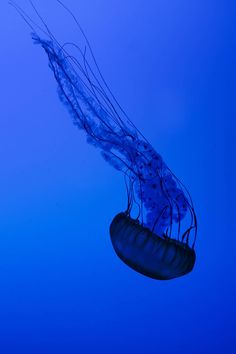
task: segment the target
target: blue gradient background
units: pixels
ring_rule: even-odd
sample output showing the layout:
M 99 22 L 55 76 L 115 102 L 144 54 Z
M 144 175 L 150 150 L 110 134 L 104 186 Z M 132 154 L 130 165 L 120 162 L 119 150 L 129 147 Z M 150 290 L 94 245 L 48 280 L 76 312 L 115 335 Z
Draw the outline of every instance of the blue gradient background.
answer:
M 121 263 L 114 253 L 109 238 L 109 225 L 114 215 L 126 207 L 126 199 L 123 176 L 106 164 L 94 148 L 86 144 L 84 135 L 73 126 L 65 109 L 58 100 L 54 78 L 48 67 L 44 52 L 38 47 L 33 46 L 26 25 L 5 1 L 1 2 L 0 40 L 1 44 L 0 68 L 1 86 L 0 153 L 1 168 L 0 181 L 0 285 L 0 354 L 45 354 L 142 353 L 155 354 L 236 353 L 235 336 L 236 309 L 235 300 L 235 202 L 233 191 L 235 176 L 235 11 L 235 1 L 201 0 L 196 1 L 126 0 L 64 0 L 79 18 L 91 42 L 103 73 L 116 96 L 133 121 L 161 154 L 169 166 L 191 191 L 199 221 L 196 269 L 188 276 L 168 282 L 153 281 L 134 272 Z M 36 1 L 37 6 L 59 39 L 77 41 L 77 31 L 70 17 L 53 1 Z M 33 16 L 28 2 L 18 1 Z

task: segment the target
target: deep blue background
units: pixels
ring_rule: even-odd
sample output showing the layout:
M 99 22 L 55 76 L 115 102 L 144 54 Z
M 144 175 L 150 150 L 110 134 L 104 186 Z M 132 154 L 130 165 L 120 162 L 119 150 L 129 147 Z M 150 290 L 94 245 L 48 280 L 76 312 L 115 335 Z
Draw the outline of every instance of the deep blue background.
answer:
M 55 83 L 43 50 L 32 45 L 27 27 L 7 2 L 1 1 L 0 41 L 1 45 L 0 67 L 1 87 L 0 152 L 0 350 L 1 354 L 73 353 L 86 354 L 100 353 L 201 354 L 235 353 L 235 324 L 236 320 L 235 289 L 235 205 L 233 192 L 235 169 L 235 27 L 235 1 L 201 0 L 196 1 L 178 0 L 119 0 L 64 0 L 79 18 L 91 42 L 104 75 L 116 96 L 134 122 L 162 155 L 169 166 L 191 191 L 199 221 L 196 268 L 189 276 L 167 282 L 153 281 L 134 272 L 121 263 L 114 253 L 109 240 L 109 225 L 114 215 L 126 207 L 125 189 L 122 176 L 103 161 L 98 152 L 86 144 L 83 134 L 73 126 L 65 109 L 58 100 Z M 69 16 L 55 1 L 36 1 L 37 6 L 60 40 L 78 40 L 76 29 Z M 18 1 L 34 17 L 32 10 L 27 1 Z

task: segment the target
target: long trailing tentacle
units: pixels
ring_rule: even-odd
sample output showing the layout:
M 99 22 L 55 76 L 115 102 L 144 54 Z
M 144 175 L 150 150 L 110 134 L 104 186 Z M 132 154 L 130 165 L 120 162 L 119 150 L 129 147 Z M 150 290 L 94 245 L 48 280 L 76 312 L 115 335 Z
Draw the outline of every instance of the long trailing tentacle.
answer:
M 142 224 L 145 216 L 145 225 L 155 232 L 173 237 L 173 224 L 177 223 L 177 237 L 180 238 L 182 222 L 188 214 L 190 219 L 190 225 L 186 226 L 182 234 L 182 242 L 189 242 L 190 232 L 194 229 L 193 246 L 195 245 L 197 226 L 197 220 L 190 194 L 180 181 L 167 166 L 161 157 L 128 117 L 114 96 L 102 74 L 97 62 L 90 43 L 78 20 L 68 7 L 60 0 L 56 0 L 72 17 L 84 41 L 81 45 L 69 42 L 62 44 L 58 41 L 40 14 L 33 2 L 29 0 L 31 5 L 41 25 L 35 21 L 21 8 L 14 1 L 10 2 L 30 28 L 33 33 L 32 37 L 35 43 L 41 45 L 47 55 L 50 67 L 53 73 L 58 86 L 59 97 L 68 110 L 76 126 L 85 131 L 89 143 L 100 149 L 105 160 L 117 169 L 122 171 L 129 182 L 129 187 L 126 183 L 128 199 L 127 213 L 131 212 L 133 203 L 138 206 L 138 217 Z M 70 48 L 74 48 L 78 54 L 74 57 L 70 52 Z

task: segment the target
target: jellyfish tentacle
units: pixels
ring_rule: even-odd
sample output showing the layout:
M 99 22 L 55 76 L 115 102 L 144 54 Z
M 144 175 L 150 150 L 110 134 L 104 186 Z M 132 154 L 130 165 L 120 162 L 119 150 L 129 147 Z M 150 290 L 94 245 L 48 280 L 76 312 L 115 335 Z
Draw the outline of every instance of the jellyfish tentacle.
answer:
M 58 93 L 61 101 L 67 108 L 75 125 L 87 134 L 87 142 L 100 149 L 103 157 L 110 165 L 124 173 L 125 178 L 129 179 L 128 185 L 125 179 L 128 200 L 126 212 L 129 216 L 133 206 L 138 208 L 137 221 L 140 217 L 141 225 L 168 237 L 179 239 L 182 234 L 182 240 L 189 244 L 191 235 L 192 247 L 195 245 L 197 230 L 197 220 L 191 197 L 187 189 L 168 167 L 162 158 L 129 118 L 116 99 L 103 76 L 96 59 L 89 41 L 83 29 L 74 14 L 65 6 L 61 0 L 56 1 L 71 15 L 82 35 L 82 41 L 81 46 L 71 42 L 60 44 L 38 11 L 34 4 L 30 1 L 32 7 L 40 22 L 40 26 L 28 16 L 25 11 L 12 1 L 11 3 L 30 27 L 33 32 L 32 37 L 35 44 L 41 45 L 47 55 L 50 66 L 58 86 Z M 69 51 L 68 46 L 73 47 L 78 55 L 74 56 Z M 45 35 L 45 39 L 41 38 L 41 34 Z M 182 228 L 186 230 L 182 233 Z

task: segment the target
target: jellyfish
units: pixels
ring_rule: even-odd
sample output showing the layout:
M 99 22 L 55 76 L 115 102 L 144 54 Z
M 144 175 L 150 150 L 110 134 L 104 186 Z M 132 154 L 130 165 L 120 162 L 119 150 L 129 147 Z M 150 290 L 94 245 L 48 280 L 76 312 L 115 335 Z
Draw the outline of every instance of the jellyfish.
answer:
M 84 132 L 88 143 L 99 149 L 104 160 L 123 174 L 127 193 L 127 207 L 115 216 L 110 225 L 110 239 L 115 252 L 124 263 L 137 272 L 154 279 L 167 280 L 182 276 L 192 271 L 196 260 L 195 247 L 197 228 L 197 220 L 192 200 L 188 191 L 181 182 L 168 167 L 161 156 L 133 123 L 117 101 L 105 80 L 98 65 L 89 41 L 79 22 L 72 12 L 60 1 L 56 1 L 69 13 L 82 36 L 83 43 L 59 43 L 32 2 L 31 4 L 40 21 L 40 25 L 31 19 L 24 10 L 15 3 L 11 3 L 30 27 L 32 31 L 32 38 L 35 44 L 40 45 L 47 55 L 49 66 L 56 80 L 59 98 L 68 111 L 75 126 Z

